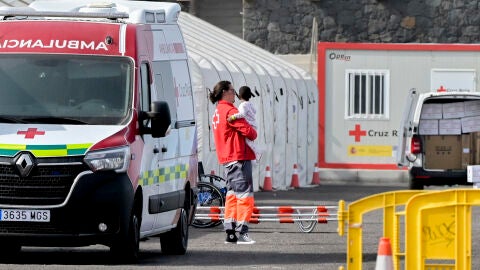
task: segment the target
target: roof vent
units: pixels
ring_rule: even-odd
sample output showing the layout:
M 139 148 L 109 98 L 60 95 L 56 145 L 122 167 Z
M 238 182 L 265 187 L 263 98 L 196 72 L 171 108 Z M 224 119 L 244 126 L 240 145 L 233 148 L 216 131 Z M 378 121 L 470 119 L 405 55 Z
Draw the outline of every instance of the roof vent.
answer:
M 86 5 L 86 6 L 79 9 L 79 12 L 92 13 L 112 13 L 117 11 L 115 3 L 112 3 L 104 2 L 102 3 L 93 3 Z

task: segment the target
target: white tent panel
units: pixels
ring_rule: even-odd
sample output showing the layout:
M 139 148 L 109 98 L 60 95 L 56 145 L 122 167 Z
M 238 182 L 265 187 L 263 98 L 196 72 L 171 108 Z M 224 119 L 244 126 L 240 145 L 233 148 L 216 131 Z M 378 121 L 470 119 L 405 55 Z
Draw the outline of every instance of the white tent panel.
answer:
M 308 178 L 307 170 L 308 166 L 308 161 L 307 154 L 308 150 L 306 141 L 305 137 L 307 132 L 307 122 L 306 120 L 308 116 L 307 107 L 305 103 L 306 99 L 307 89 L 305 84 L 297 72 L 293 71 L 290 71 L 295 83 L 295 89 L 292 90 L 295 96 L 296 104 L 292 101 L 292 106 L 296 106 L 290 109 L 297 111 L 293 113 L 296 115 L 296 129 L 291 132 L 296 133 L 296 148 L 297 156 L 296 161 L 298 168 L 298 173 L 300 185 L 303 186 L 310 184 Z
M 275 189 L 284 189 L 290 187 L 293 164 L 297 164 L 299 176 L 300 186 L 304 186 L 310 182 L 311 176 L 307 175 L 313 173 L 313 166 L 317 158 L 317 149 L 310 149 L 318 143 L 315 128 L 308 129 L 307 121 L 314 118 L 309 115 L 318 112 L 317 104 L 308 102 L 310 95 L 318 95 L 316 84 L 311 76 L 302 70 L 264 50 L 218 28 L 187 13 L 181 13 L 179 23 L 184 34 L 187 48 L 192 62 L 192 82 L 195 91 L 197 120 L 199 124 L 199 141 L 200 158 L 207 173 L 214 169 L 218 175 L 223 175 L 223 171 L 216 158 L 215 147 L 210 129 L 210 118 L 215 107 L 208 99 L 208 93 L 219 80 L 230 80 L 236 89 L 244 85 L 249 86 L 257 97 L 251 99 L 257 110 L 258 137 L 256 142 L 264 149 L 263 157 L 254 167 L 254 186 L 255 192 L 262 186 L 265 175 L 265 167 L 270 166 L 272 174 L 272 184 Z
M 307 119 L 306 117 L 307 127 L 308 127 L 306 140 L 308 152 L 307 153 L 307 177 L 313 176 L 314 170 L 314 166 L 318 161 L 318 128 L 319 123 L 318 92 L 317 83 L 313 80 L 304 80 L 307 88 Z
M 308 148 L 307 140 L 308 128 L 307 121 L 308 117 L 307 102 L 307 91 L 306 84 L 302 82 L 299 82 L 299 105 L 297 138 L 298 148 L 297 152 L 298 154 L 297 161 L 300 167 L 299 176 L 300 179 L 305 179 L 306 182 L 300 183 L 301 186 L 311 184 L 311 176 L 313 175 L 308 173 L 308 168 L 314 165 L 315 162 L 309 161 L 308 154 L 309 149 Z
M 287 179 L 288 177 L 292 178 L 293 170 L 295 164 L 297 167 L 297 174 L 300 172 L 299 167 L 297 163 L 298 159 L 297 150 L 297 130 L 298 108 L 299 106 L 297 96 L 298 98 L 295 82 L 291 77 L 288 72 L 283 72 L 283 75 L 286 79 L 287 87 L 285 91 L 285 96 L 287 97 L 286 104 L 287 102 L 286 111 L 286 128 L 287 132 L 286 151 L 287 155 L 285 161 Z
M 274 77 L 274 90 L 273 88 L 274 96 L 274 129 L 273 152 L 273 163 L 272 174 L 273 180 L 272 180 L 274 188 L 279 189 L 287 187 L 290 185 L 290 179 L 287 179 L 287 169 L 291 174 L 292 168 L 287 168 L 287 163 L 291 163 L 286 161 L 291 153 L 286 154 L 287 134 L 287 103 L 286 92 L 287 86 L 284 78 L 283 78 L 278 74 Z
M 258 165 L 260 176 L 259 174 L 260 185 L 263 186 L 263 178 L 264 180 L 267 166 L 272 167 L 273 162 L 273 144 L 274 132 L 270 132 L 274 130 L 273 105 L 274 99 L 273 90 L 273 79 L 268 75 L 263 67 L 253 61 L 252 66 L 260 81 L 260 86 L 253 91 L 260 94 L 259 106 L 260 110 L 257 110 L 257 115 L 261 122 L 259 123 L 260 131 L 259 137 L 260 143 L 263 149 L 262 157 Z
M 220 172 L 220 165 L 217 158 L 215 150 L 215 145 L 213 139 L 213 135 L 210 131 L 210 122 L 215 106 L 210 101 L 208 96 L 212 82 L 218 82 L 223 75 L 216 69 L 210 61 L 199 55 L 189 51 L 189 57 L 193 67 L 198 67 L 198 69 L 191 68 L 192 74 L 192 82 L 196 107 L 196 116 L 198 135 L 198 146 L 199 160 L 201 160 L 206 173 L 210 173 L 213 169 L 217 174 Z

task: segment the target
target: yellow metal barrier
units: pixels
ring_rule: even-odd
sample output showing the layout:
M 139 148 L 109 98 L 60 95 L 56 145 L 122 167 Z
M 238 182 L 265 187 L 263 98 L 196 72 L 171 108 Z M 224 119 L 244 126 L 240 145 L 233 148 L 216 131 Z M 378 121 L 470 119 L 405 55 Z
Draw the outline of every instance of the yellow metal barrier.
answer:
M 453 189 L 455 190 L 440 191 L 433 193 L 429 193 L 413 197 L 409 200 L 406 206 L 405 233 L 405 265 L 406 269 L 452 269 L 471 270 L 471 207 L 480 205 L 480 189 Z M 433 261 L 450 261 L 455 263 L 440 264 L 442 263 Z M 439 265 L 445 268 L 438 268 Z M 433 262 L 435 263 L 427 263 L 427 261 Z
M 480 205 L 480 189 L 456 189 L 444 191 L 416 191 L 410 190 L 381 193 L 360 199 L 350 204 L 345 211 L 345 201 L 339 201 L 338 214 L 338 235 L 343 236 L 345 223 L 347 223 L 347 269 L 352 270 L 362 269 L 362 219 L 364 214 L 374 210 L 383 209 L 383 236 L 391 239 L 392 247 L 392 255 L 395 269 L 400 269 L 400 260 L 405 257 L 405 269 L 437 269 L 448 270 L 452 269 L 471 270 L 471 205 Z M 400 222 L 402 216 L 405 216 L 405 252 L 400 251 L 400 241 L 401 237 Z M 404 206 L 404 210 L 396 211 L 398 206 Z
M 399 247 L 398 234 L 399 222 L 397 216 L 395 215 L 396 207 L 400 205 L 404 205 L 411 197 L 426 191 L 403 190 L 405 191 L 386 192 L 366 197 L 349 204 L 348 209 L 344 215 L 344 219 L 348 221 L 347 240 L 347 269 L 353 270 L 362 269 L 362 228 L 363 214 L 383 208 L 383 236 L 391 239 L 394 265 L 398 265 L 398 259 Z M 338 233 L 342 237 L 344 223 L 339 221 L 338 224 Z M 338 210 L 339 218 L 341 206 Z

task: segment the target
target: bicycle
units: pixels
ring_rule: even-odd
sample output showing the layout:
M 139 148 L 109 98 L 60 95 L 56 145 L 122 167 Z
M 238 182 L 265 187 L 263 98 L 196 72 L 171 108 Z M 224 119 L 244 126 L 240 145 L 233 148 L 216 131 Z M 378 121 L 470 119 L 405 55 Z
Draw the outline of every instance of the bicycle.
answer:
M 225 181 L 224 179 L 218 176 L 210 174 L 202 174 L 199 181 L 197 185 L 198 189 L 197 200 L 197 207 L 200 206 L 210 207 L 213 206 L 223 207 L 225 204 L 225 200 L 227 189 L 224 183 Z M 194 219 L 192 226 L 199 228 L 205 228 L 214 227 L 222 224 L 222 221 L 212 221 L 208 220 Z

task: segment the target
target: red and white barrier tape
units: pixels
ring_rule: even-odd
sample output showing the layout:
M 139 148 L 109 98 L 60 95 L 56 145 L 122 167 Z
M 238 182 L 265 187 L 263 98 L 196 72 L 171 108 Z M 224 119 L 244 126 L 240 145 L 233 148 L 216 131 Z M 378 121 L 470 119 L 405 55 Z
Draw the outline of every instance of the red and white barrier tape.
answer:
M 326 223 L 329 221 L 338 221 L 338 215 L 334 213 L 328 213 L 328 209 L 337 209 L 337 206 L 258 206 L 254 208 L 253 213 L 249 222 L 256 224 L 262 222 L 273 222 L 286 223 L 305 222 L 309 221 L 311 222 Z M 204 220 L 219 221 L 223 220 L 223 215 L 224 207 L 213 206 L 211 207 L 204 207 L 198 206 L 196 214 L 194 218 Z M 302 212 L 300 211 L 311 210 L 311 213 Z M 277 213 L 267 213 L 273 210 Z M 203 213 L 200 211 L 207 211 L 210 213 Z

